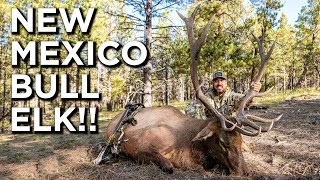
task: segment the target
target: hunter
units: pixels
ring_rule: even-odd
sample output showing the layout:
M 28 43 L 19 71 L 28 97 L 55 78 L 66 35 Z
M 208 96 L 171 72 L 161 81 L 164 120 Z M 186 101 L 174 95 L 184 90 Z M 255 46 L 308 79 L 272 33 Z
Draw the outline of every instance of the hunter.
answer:
M 225 73 L 221 71 L 218 71 L 213 74 L 212 84 L 213 82 L 213 89 L 209 88 L 209 89 L 205 94 L 208 98 L 210 100 L 210 104 L 217 110 L 221 113 L 227 115 L 232 115 L 236 111 L 240 104 L 241 100 L 245 95 L 243 94 L 237 93 L 233 91 L 228 87 L 227 82 L 227 78 Z M 185 109 L 185 113 L 190 116 L 196 118 L 200 119 L 204 119 L 212 117 L 212 116 L 209 111 L 203 106 L 199 100 L 195 100 L 188 104 Z M 252 83 L 251 85 L 254 90 L 258 92 L 260 91 L 262 84 L 259 82 L 256 83 Z M 250 104 L 252 101 L 248 103 Z

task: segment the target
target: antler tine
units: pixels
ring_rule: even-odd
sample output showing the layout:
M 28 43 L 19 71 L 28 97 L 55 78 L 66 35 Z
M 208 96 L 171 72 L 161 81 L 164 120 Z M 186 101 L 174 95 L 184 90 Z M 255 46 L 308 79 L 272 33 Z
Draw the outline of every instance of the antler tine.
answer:
M 237 126 L 236 125 L 235 130 L 242 134 L 250 136 L 256 136 L 260 134 L 262 132 L 267 132 L 271 130 L 274 124 L 274 121 L 272 121 L 270 125 L 267 127 L 261 127 L 260 125 L 256 132 L 253 132 Z
M 263 132 L 267 132 L 271 130 L 273 126 L 274 122 L 275 121 L 272 121 L 269 127 L 266 127 L 262 128 L 261 132 L 262 131 Z
M 197 5 L 194 10 L 190 17 L 188 18 L 187 18 L 177 11 L 176 11 L 180 18 L 185 22 L 187 30 L 188 38 L 189 42 L 192 48 L 195 45 L 196 41 L 194 34 L 194 28 L 193 26 L 196 14 L 199 9 L 200 9 L 200 5 Z
M 221 127 L 226 131 L 231 131 L 237 126 L 237 122 L 235 124 L 228 120 L 221 114 L 215 109 L 212 107 L 210 103 L 206 97 L 203 93 L 200 87 L 198 73 L 198 66 L 200 58 L 200 51 L 207 34 L 209 28 L 213 21 L 214 15 L 211 18 L 205 27 L 202 31 L 200 36 L 197 40 L 194 35 L 194 22 L 196 14 L 200 7 L 198 4 L 194 10 L 191 16 L 192 17 L 187 18 L 182 15 L 177 11 L 177 12 L 181 19 L 185 22 L 187 30 L 188 37 L 190 48 L 191 59 L 190 70 L 191 77 L 192 83 L 196 92 L 196 96 L 204 105 L 207 108 L 218 118 L 221 124 Z M 229 129 L 226 125 L 226 123 L 233 125 Z
M 203 30 L 202 30 L 200 35 L 197 41 L 197 44 L 200 46 L 202 46 L 202 44 L 204 41 L 206 37 L 208 30 L 212 23 L 215 17 L 215 15 L 212 15 L 212 16 L 207 24 Z
M 262 130 L 261 131 L 261 126 L 257 132 L 254 132 L 246 130 L 237 126 L 236 125 L 235 130 L 242 134 L 249 136 L 256 136 L 260 134 Z
M 189 23 L 189 19 L 190 20 L 194 21 L 197 11 L 200 9 L 200 5 L 197 5 L 194 10 L 190 17 L 188 18 L 187 18 L 180 13 L 181 12 L 176 11 L 180 18 L 187 24 L 188 21 Z
M 266 67 L 266 65 L 268 61 L 269 60 L 275 46 L 276 41 L 274 41 L 272 45 L 267 54 L 267 56 L 264 55 L 264 52 L 262 52 L 260 53 L 260 50 L 259 51 L 260 54 L 262 54 L 261 57 L 264 57 L 264 59 L 261 59 L 261 63 L 262 62 L 257 76 L 256 77 L 255 82 L 260 82 L 260 81 L 262 77 L 262 75 Z M 263 44 L 259 43 L 259 48 L 260 49 L 262 49 L 262 48 L 260 48 L 261 45 L 263 47 Z
M 253 132 L 240 127 L 236 126 L 235 129 L 237 131 L 242 134 L 249 136 L 256 136 L 260 134 L 262 132 L 268 132 L 273 126 L 274 122 L 271 122 L 270 126 L 268 127 L 263 127 L 263 129 L 260 125 L 259 128 L 256 132 Z
M 262 41 L 258 38 L 252 33 L 251 33 L 255 40 L 257 41 L 259 49 L 259 54 L 262 62 L 263 60 L 264 62 L 265 57 L 264 50 L 263 41 Z
M 268 91 L 263 92 L 259 93 L 261 92 L 257 93 L 256 93 L 255 97 L 262 97 L 266 95 L 271 92 L 271 90 L 275 87 L 272 87 L 267 90 Z
M 246 115 L 247 119 L 253 120 L 254 121 L 266 123 L 275 122 L 279 120 L 280 120 L 283 115 L 282 113 L 281 115 L 280 115 L 277 117 L 273 119 L 267 119 L 252 115 Z
M 195 19 L 196 14 L 200 8 L 200 5 L 197 5 L 194 10 L 190 18 L 194 21 Z
M 186 17 L 182 15 L 179 11 L 176 11 L 179 17 L 186 23 L 187 19 Z

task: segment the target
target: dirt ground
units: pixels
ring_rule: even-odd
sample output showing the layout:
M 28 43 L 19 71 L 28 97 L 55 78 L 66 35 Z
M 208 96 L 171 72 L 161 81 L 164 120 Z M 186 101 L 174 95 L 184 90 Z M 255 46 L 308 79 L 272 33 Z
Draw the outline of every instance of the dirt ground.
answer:
M 208 171 L 191 170 L 185 171 L 176 169 L 173 174 L 167 174 L 161 171 L 157 166 L 152 164 L 146 165 L 139 165 L 129 159 L 123 157 L 111 164 L 104 164 L 97 166 L 93 166 L 89 160 L 86 151 L 90 145 L 103 141 L 103 131 L 107 123 L 100 123 L 100 134 L 93 134 L 89 135 L 85 134 L 55 134 L 51 135 L 37 134 L 9 134 L 11 133 L 0 134 L 0 179 L 320 179 L 320 96 L 300 96 L 285 101 L 278 104 L 269 105 L 269 109 L 261 109 L 251 110 L 249 113 L 271 118 L 279 114 L 283 114 L 283 118 L 277 123 L 271 132 L 265 133 L 255 137 L 244 137 L 245 142 L 251 148 L 252 152 L 244 152 L 244 156 L 251 174 L 247 177 L 242 177 L 226 176 L 223 171 L 216 169 Z

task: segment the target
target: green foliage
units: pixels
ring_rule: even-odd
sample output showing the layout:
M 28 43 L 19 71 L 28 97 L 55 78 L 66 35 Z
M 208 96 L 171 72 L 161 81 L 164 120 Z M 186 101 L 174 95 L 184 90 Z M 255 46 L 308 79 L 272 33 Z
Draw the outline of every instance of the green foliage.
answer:
M 298 53 L 301 58 L 303 63 L 307 66 L 318 66 L 319 62 L 320 52 L 320 47 L 316 45 L 319 44 L 319 37 L 320 13 L 319 15 L 320 9 L 320 1 L 318 0 L 309 0 L 307 6 L 304 6 L 299 14 L 299 17 L 297 22 L 296 27 L 298 31 L 296 34 L 297 40 L 296 44 L 297 48 L 302 52 Z
M 261 22 L 262 22 L 262 26 L 266 29 L 270 29 L 273 27 L 277 26 L 277 18 L 279 9 L 280 9 L 284 6 L 282 5 L 280 0 L 250 0 L 256 7 L 257 11 L 258 21 Z

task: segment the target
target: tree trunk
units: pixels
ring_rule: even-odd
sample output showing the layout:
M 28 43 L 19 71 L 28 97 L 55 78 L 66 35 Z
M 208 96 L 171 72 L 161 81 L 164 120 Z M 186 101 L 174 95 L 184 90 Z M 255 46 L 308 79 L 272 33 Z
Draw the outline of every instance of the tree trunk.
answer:
M 162 104 L 167 105 L 169 105 L 169 91 L 168 87 L 169 79 L 169 73 L 168 60 L 164 60 L 164 64 L 165 68 L 163 72 L 164 80 L 164 86 L 162 88 L 163 91 L 162 96 Z
M 194 99 L 193 94 L 194 96 L 193 91 L 193 86 L 190 78 L 188 82 L 190 88 L 189 89 L 189 99 Z
M 317 80 L 317 88 L 319 88 L 320 86 L 320 75 L 318 73 Z
M 6 99 L 5 101 L 6 93 L 6 71 L 4 71 L 3 82 L 3 98 L 2 96 L 3 100 L 2 105 L 3 105 L 2 112 L 2 116 L 5 116 L 5 109 L 6 109 L 5 105 Z M 4 119 L 2 119 L 1 126 L 2 126 L 1 131 L 4 132 Z M 3 63 L 3 64 L 5 68 L 5 60 Z M 1 55 L 2 53 L 2 48 L 1 50 Z M 2 59 L 0 59 L 1 63 L 2 61 Z M 10 100 L 11 102 L 13 101 L 11 100 Z M 1 73 L 0 75 L 1 77 Z
M 317 73 L 314 73 L 313 77 L 313 81 L 312 79 L 311 84 L 313 84 L 313 88 L 316 88 L 317 86 L 317 81 L 316 83 L 318 75 Z
M 255 64 L 253 61 L 251 72 L 251 82 L 253 82 L 254 81 L 256 68 Z M 253 56 L 253 60 L 255 58 L 258 52 L 258 48 L 255 48 L 254 51 Z
M 295 84 L 295 89 L 299 87 L 299 85 L 300 87 L 306 75 L 308 68 L 307 70 L 307 66 L 308 65 L 304 64 L 304 68 L 302 74 L 299 79 L 296 85 Z
M 76 92 L 79 93 L 80 79 L 80 70 L 79 66 L 77 66 L 76 77 Z M 76 101 L 76 103 L 75 101 L 76 106 L 80 107 L 79 106 L 81 107 L 81 101 Z M 80 102 L 80 106 L 78 103 Z
M 2 67 L 2 57 L 1 59 L 2 55 L 2 47 L 3 47 L 1 43 L 0 46 L 0 67 Z M 0 83 L 2 78 L 2 76 L 1 78 L 2 74 L 2 68 L 0 68 Z M 2 105 L 3 106 L 2 108 L 3 110 L 5 106 L 3 102 Z M 3 115 L 4 115 L 3 111 L 2 114 Z M 5 92 L 2 93 L 5 94 Z
M 185 88 L 186 86 L 185 91 L 186 89 L 185 94 L 185 100 L 189 100 L 189 90 L 188 81 L 188 77 L 186 77 L 185 82 Z
M 37 101 L 39 102 L 37 102 L 39 109 L 41 106 L 41 104 L 40 99 L 41 98 L 37 97 Z M 42 74 L 42 68 L 40 65 L 39 70 L 39 74 Z M 47 83 L 44 83 L 43 87 L 44 92 L 45 90 L 45 84 Z M 43 81 L 44 82 L 45 82 L 45 76 Z
M 184 90 L 185 90 L 184 86 L 185 76 L 184 75 L 180 75 L 179 80 L 179 88 L 178 86 L 179 90 L 179 97 L 178 101 L 180 102 L 184 102 Z
M 286 67 L 284 67 L 283 70 L 284 75 L 283 78 L 283 91 L 286 91 L 286 75 L 285 77 L 286 71 Z
M 267 74 L 265 73 L 264 77 L 265 77 L 264 89 L 266 92 L 268 88 L 267 79 Z
M 29 63 L 25 62 L 25 67 L 26 69 L 25 74 L 28 75 L 28 64 Z M 24 102 L 24 107 L 28 107 L 27 106 L 28 101 L 26 99 Z M 29 99 L 29 101 L 30 101 L 30 100 Z
M 304 88 L 308 88 L 307 77 L 305 75 L 304 80 Z
M 59 99 L 61 99 L 59 96 L 59 94 L 58 94 L 58 98 L 55 99 L 51 101 L 50 102 L 51 109 L 55 109 L 54 108 L 56 105 L 57 103 L 59 106 Z M 55 68 L 51 68 L 51 74 L 55 74 Z M 57 76 L 59 77 L 59 70 Z M 50 113 L 50 109 L 49 107 L 49 111 Z M 58 86 L 60 85 L 58 84 L 57 84 Z
M 143 81 L 145 86 L 144 85 L 143 103 L 145 107 L 151 107 L 152 105 L 152 93 L 151 95 L 152 89 L 151 73 L 152 67 L 151 61 L 152 57 L 151 45 L 152 39 L 152 0 L 147 0 L 146 7 L 146 46 L 149 52 L 149 57 L 148 62 L 144 68 L 143 71 L 144 77 Z
M 168 69 L 166 67 L 165 76 L 165 82 L 164 97 L 164 103 L 165 105 L 169 105 L 169 89 L 168 85 L 169 77 Z
M 129 76 L 128 76 L 129 78 L 127 82 L 129 85 L 128 90 L 126 95 L 126 99 L 124 103 L 125 103 L 124 105 L 125 107 L 125 104 L 129 103 L 130 101 L 135 102 L 136 102 L 136 96 L 134 96 L 133 92 L 132 94 L 133 87 L 132 83 L 133 81 L 131 73 L 131 69 L 129 69 Z M 136 89 L 135 91 L 137 91 Z
M 100 82 L 101 80 L 101 76 L 100 72 L 101 64 L 99 63 L 97 63 L 97 90 L 99 94 L 101 91 L 101 86 L 100 88 L 101 84 Z M 99 109 L 102 107 L 103 103 L 103 98 L 101 100 L 100 99 L 98 103 Z
M 61 100 L 61 99 L 60 97 L 60 101 L 63 108 L 66 109 L 66 101 L 65 100 Z M 65 74 L 68 74 L 67 68 L 65 71 Z M 58 67 L 58 76 L 60 71 L 60 70 Z M 59 104 L 60 104 L 60 103 L 59 102 Z
M 320 76 L 320 73 L 318 65 L 316 65 L 315 68 L 317 75 Z M 319 63 L 317 62 L 316 62 L 317 64 Z
M 112 74 L 110 67 L 107 72 L 108 73 L 107 80 L 107 88 L 108 86 L 107 90 L 108 88 L 107 99 L 107 104 L 106 102 L 107 107 L 107 111 L 111 111 L 113 110 L 112 99 L 111 94 L 112 96 L 112 89 L 111 84 L 112 86 L 111 81 L 111 72 Z
M 274 76 L 274 81 L 275 93 L 278 93 L 278 87 L 277 80 L 277 76 Z
M 233 86 L 233 91 L 238 92 L 237 80 L 235 76 L 233 80 L 234 88 Z
M 3 82 L 3 88 L 4 86 L 3 90 L 4 88 L 3 97 L 3 107 L 4 105 L 3 112 L 2 111 L 3 115 L 5 111 L 5 105 L 6 99 L 5 101 L 6 95 L 6 71 L 4 71 Z

